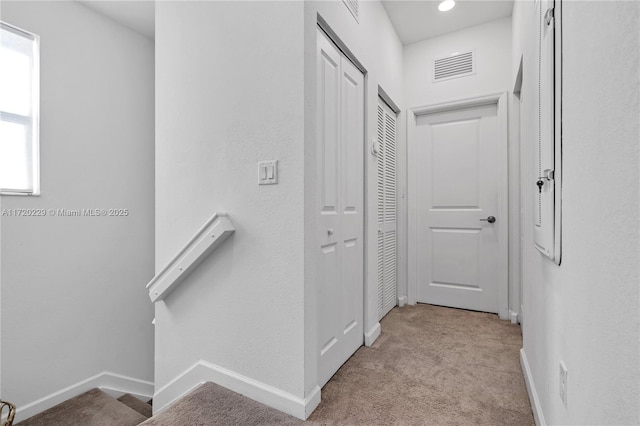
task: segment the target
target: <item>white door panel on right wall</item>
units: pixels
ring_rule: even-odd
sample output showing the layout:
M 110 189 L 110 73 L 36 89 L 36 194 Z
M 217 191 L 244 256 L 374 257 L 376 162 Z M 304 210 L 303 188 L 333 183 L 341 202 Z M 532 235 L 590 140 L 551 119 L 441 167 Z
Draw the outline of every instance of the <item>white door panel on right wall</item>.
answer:
M 542 253 L 559 264 L 560 260 L 559 236 L 560 204 L 559 196 L 560 174 L 560 155 L 557 154 L 560 147 L 560 109 L 556 110 L 556 101 L 560 99 L 560 74 L 556 74 L 556 46 L 559 41 L 556 36 L 556 12 L 553 0 L 537 0 L 536 5 L 536 26 L 538 33 L 538 43 L 536 47 L 536 58 L 538 62 L 535 78 L 537 89 L 535 97 L 535 108 L 538 118 L 534 136 L 536 145 L 533 182 L 534 188 L 534 242 L 537 249 Z

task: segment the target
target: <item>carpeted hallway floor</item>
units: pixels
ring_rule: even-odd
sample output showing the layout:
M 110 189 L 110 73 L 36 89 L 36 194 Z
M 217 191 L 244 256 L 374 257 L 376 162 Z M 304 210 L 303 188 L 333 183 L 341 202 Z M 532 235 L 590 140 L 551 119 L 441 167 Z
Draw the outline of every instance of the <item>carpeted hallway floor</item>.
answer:
M 359 349 L 322 389 L 322 402 L 308 421 L 331 425 L 533 425 L 534 421 L 519 361 L 519 350 L 522 345 L 520 327 L 499 319 L 497 315 L 426 305 L 419 305 L 393 309 L 382 321 L 382 334 L 372 347 Z
M 306 423 L 312 425 L 527 425 L 534 423 L 519 363 L 519 351 L 521 343 L 520 327 L 498 319 L 496 315 L 425 305 L 393 309 L 382 321 L 382 334 L 371 348 L 362 347 L 349 359 L 323 388 L 321 404 Z M 205 383 L 159 414 L 147 420 L 151 413 L 148 405 L 129 395 L 114 399 L 97 388 L 60 404 L 18 424 L 26 426 L 141 426 L 288 425 L 300 425 L 304 422 L 212 383 Z

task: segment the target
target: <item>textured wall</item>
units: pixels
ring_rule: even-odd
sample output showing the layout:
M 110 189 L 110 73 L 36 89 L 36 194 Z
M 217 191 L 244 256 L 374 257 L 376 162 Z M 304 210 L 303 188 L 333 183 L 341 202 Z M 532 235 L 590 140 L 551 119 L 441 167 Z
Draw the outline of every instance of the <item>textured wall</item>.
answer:
M 156 304 L 156 390 L 161 388 L 200 359 L 220 366 L 299 397 L 303 397 L 304 288 L 303 265 L 303 75 L 302 2 L 157 2 L 156 14 L 156 269 L 160 270 L 214 212 L 227 211 L 236 227 L 236 233 L 220 247 L 164 301 Z M 279 184 L 258 186 L 258 161 L 279 159 Z
M 524 348 L 547 424 L 639 424 L 640 362 L 638 344 L 639 304 L 638 267 L 639 245 L 639 145 L 639 11 L 637 2 L 563 2 L 563 138 L 562 263 L 559 267 L 540 255 L 534 248 L 532 237 L 533 217 L 533 127 L 536 114 L 532 109 L 536 83 L 527 79 L 536 63 L 533 51 L 535 33 L 533 27 L 534 11 L 533 2 L 516 2 L 514 29 L 518 34 L 514 48 L 514 63 L 523 52 L 525 63 L 522 100 L 523 230 Z M 559 396 L 559 363 L 562 359 L 568 370 L 568 406 L 564 406 Z
M 367 68 L 371 120 L 368 132 L 375 134 L 375 105 L 379 83 L 401 103 L 401 47 L 379 1 L 362 3 L 361 25 L 355 22 L 341 1 L 320 3 L 278 2 L 162 2 L 157 4 L 156 23 L 157 68 L 157 239 L 156 264 L 160 269 L 214 211 L 228 211 L 238 231 L 177 290 L 164 302 L 157 305 L 156 384 L 160 388 L 200 358 L 303 398 L 316 386 L 315 295 L 315 184 L 315 47 L 316 13 L 320 11 Z M 275 186 L 257 186 L 257 161 L 277 158 L 280 162 L 280 183 Z M 370 42 L 373 36 L 381 42 L 382 50 Z
M 2 232 L 1 246 L 2 314 L 2 397 L 21 406 L 102 372 L 108 371 L 144 380 L 153 379 L 153 347 L 152 310 L 144 286 L 153 277 L 154 212 L 153 79 L 154 43 L 73 1 L 56 2 L 2 1 L 2 20 L 35 33 L 41 37 L 41 197 L 2 196 L 2 208 L 57 209 L 129 208 L 128 217 L 0 217 Z

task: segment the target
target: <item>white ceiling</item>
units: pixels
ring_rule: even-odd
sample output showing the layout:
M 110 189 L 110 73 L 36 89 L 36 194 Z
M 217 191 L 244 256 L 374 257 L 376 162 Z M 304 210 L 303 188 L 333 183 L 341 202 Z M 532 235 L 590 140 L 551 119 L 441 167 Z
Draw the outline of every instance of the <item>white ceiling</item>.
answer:
M 398 0 L 383 0 L 382 3 L 403 45 L 409 44 L 451 32 L 460 30 L 505 17 L 511 16 L 513 5 L 513 0 L 497 0 L 493 1 L 477 0 L 457 0 L 454 8 L 446 13 L 438 10 L 439 1 L 433 0 L 420 0 L 416 1 Z
M 470 27 L 511 15 L 513 6 L 513 0 L 456 0 L 456 6 L 449 12 L 440 12 L 437 8 L 439 1 L 433 0 L 383 0 L 382 3 L 401 41 L 405 45 L 447 33 Z M 153 40 L 155 33 L 155 0 L 145 0 L 123 1 L 117 0 L 78 0 L 79 2 Z
M 121 1 L 117 0 L 76 0 L 86 6 L 104 15 L 139 33 L 149 38 L 154 39 L 155 33 L 155 1 L 151 0 Z

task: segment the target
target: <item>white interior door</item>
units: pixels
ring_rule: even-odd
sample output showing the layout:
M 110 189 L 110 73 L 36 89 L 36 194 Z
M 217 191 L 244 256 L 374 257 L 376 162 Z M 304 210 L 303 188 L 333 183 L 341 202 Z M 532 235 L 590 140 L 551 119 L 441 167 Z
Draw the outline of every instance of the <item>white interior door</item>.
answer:
M 506 193 L 506 159 L 503 154 L 506 141 L 501 133 L 497 103 L 420 115 L 416 117 L 417 189 L 417 232 L 416 239 L 417 285 L 417 302 L 496 313 L 500 312 L 499 294 L 501 285 L 506 287 L 507 261 L 507 237 L 507 216 L 506 203 L 500 201 L 501 195 Z
M 322 31 L 318 30 L 317 62 L 318 100 L 318 173 L 319 255 L 320 259 L 318 297 L 318 344 L 319 354 L 318 375 L 319 385 L 323 386 L 346 360 L 363 344 L 364 226 L 363 216 L 364 196 L 364 102 L 363 75 L 335 46 Z
M 397 195 L 396 128 L 396 115 L 380 97 L 378 101 L 377 168 L 377 218 L 378 226 L 377 245 L 378 319 L 384 317 L 397 303 Z

